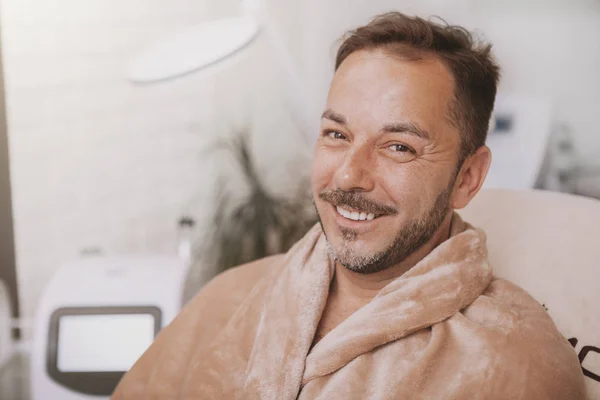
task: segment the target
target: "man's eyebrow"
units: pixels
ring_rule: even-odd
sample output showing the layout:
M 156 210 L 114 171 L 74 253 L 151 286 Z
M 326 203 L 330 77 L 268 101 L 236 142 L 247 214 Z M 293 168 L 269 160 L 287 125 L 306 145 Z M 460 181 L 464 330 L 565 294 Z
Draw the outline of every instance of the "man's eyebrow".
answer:
M 341 125 L 345 125 L 347 124 L 346 119 L 343 115 L 337 113 L 330 109 L 326 109 L 323 113 L 321 117 L 323 120 L 323 118 L 328 119 Z
M 382 128 L 382 132 L 388 132 L 405 133 L 414 135 L 418 137 L 426 140 L 430 140 L 431 136 L 428 131 L 411 122 L 398 122 L 396 123 L 387 124 Z
M 386 124 L 381 130 L 381 132 L 394 133 L 404 133 L 411 134 L 418 137 L 426 140 L 430 140 L 431 136 L 428 131 L 420 127 L 416 124 L 411 122 L 395 122 L 397 123 Z M 347 125 L 347 121 L 345 117 L 341 114 L 337 113 L 331 109 L 326 109 L 328 110 L 324 111 L 321 118 L 328 119 L 341 125 Z

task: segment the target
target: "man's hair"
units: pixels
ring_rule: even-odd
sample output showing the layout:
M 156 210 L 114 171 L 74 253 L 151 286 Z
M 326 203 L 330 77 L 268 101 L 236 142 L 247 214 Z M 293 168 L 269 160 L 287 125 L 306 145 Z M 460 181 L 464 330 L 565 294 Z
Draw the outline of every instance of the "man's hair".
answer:
M 347 57 L 356 51 L 381 49 L 390 54 L 409 60 L 423 60 L 426 55 L 436 56 L 447 66 L 454 78 L 454 97 L 449 106 L 449 119 L 461 133 L 461 145 L 459 153 L 459 168 L 466 158 L 485 144 L 490 119 L 494 104 L 500 72 L 491 52 L 491 44 L 479 42 L 463 27 L 449 25 L 445 22 L 437 23 L 417 17 L 411 17 L 398 12 L 389 12 L 376 17 L 368 24 L 348 32 L 344 37 L 337 54 L 335 66 L 336 71 Z

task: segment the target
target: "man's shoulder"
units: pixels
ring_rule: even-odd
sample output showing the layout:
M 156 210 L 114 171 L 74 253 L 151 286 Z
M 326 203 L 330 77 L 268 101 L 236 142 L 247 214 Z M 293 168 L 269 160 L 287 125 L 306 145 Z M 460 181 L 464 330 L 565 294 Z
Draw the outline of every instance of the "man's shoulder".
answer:
M 484 323 L 489 327 L 496 327 L 501 328 L 505 333 L 509 333 L 512 329 L 520 329 L 533 325 L 537 328 L 543 326 L 557 333 L 558 332 L 550 316 L 543 307 L 541 303 L 537 302 L 527 291 L 515 284 L 507 280 L 499 278 L 493 278 L 491 282 L 483 293 L 469 306 L 463 312 L 472 320 Z
M 218 294 L 239 294 L 249 292 L 255 285 L 259 281 L 266 277 L 276 274 L 283 264 L 284 254 L 279 254 L 253 261 L 249 263 L 229 269 L 213 278 L 200 292 L 201 293 L 209 291 Z
M 267 285 L 260 285 L 261 280 L 275 275 L 283 264 L 283 256 L 277 255 L 258 260 L 226 271 L 217 276 L 200 290 L 186 305 L 176 318 L 166 327 L 161 332 L 153 343 L 121 381 L 113 398 L 117 399 L 132 398 L 141 399 L 144 391 L 173 391 L 172 387 L 181 386 L 185 376 L 181 369 L 189 363 L 189 354 L 197 352 L 201 349 L 206 350 L 226 325 L 231 316 L 255 288 L 264 292 Z M 261 295 L 255 297 L 254 302 L 259 302 Z M 155 384 L 154 376 L 162 377 Z M 164 381 L 172 384 L 165 386 Z M 242 337 L 246 332 L 239 332 Z M 155 398 L 168 397 L 164 395 Z
M 487 375 L 498 377 L 510 376 L 513 383 L 519 383 L 522 392 L 531 394 L 530 398 L 571 398 L 583 399 L 585 389 L 580 366 L 576 355 L 572 347 L 558 329 L 544 307 L 525 290 L 507 280 L 495 278 L 481 296 L 461 313 L 475 325 L 490 349 L 494 350 L 495 368 Z M 536 368 L 530 368 L 534 363 Z
M 220 316 L 226 316 L 244 300 L 257 285 L 260 281 L 276 275 L 283 265 L 284 254 L 271 256 L 250 262 L 227 270 L 219 274 L 204 286 L 188 303 L 184 309 L 183 314 L 189 308 L 196 309 L 205 308 L 206 305 L 215 304 L 219 304 Z
M 194 335 L 194 341 L 199 342 L 208 341 L 224 327 L 231 316 L 256 287 L 260 291 L 259 282 L 263 279 L 274 275 L 283 263 L 283 255 L 275 255 L 232 268 L 218 275 L 207 284 L 187 303 L 176 317 L 161 333 L 157 342 L 181 342 L 190 335 Z M 259 301 L 260 295 L 253 301 Z
M 529 357 L 536 353 L 541 357 L 552 349 L 555 354 L 563 356 L 574 362 L 575 356 L 572 347 L 558 329 L 551 317 L 541 304 L 525 290 L 507 280 L 495 278 L 481 296 L 461 312 L 472 322 L 481 328 L 488 338 L 502 339 L 498 348 L 515 346 L 520 347 L 520 354 Z
M 237 307 L 246 299 L 253 289 L 260 289 L 259 285 L 260 281 L 276 274 L 283 264 L 284 255 L 274 255 L 232 268 L 218 275 L 208 283 L 186 304 L 178 315 L 166 330 L 178 330 L 181 325 L 189 328 L 190 325 L 202 324 L 204 331 L 217 331 L 225 324 Z

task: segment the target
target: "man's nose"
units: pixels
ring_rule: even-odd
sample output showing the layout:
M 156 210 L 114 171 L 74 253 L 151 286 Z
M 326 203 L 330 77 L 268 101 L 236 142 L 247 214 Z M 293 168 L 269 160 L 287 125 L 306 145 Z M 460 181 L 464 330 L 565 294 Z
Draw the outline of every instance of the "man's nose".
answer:
M 334 181 L 337 188 L 346 191 L 363 191 L 367 192 L 373 190 L 374 186 L 373 174 L 374 172 L 374 165 L 372 165 L 372 156 L 370 150 L 366 148 L 356 148 L 350 150 L 346 153 L 342 164 L 337 170 L 334 177 Z

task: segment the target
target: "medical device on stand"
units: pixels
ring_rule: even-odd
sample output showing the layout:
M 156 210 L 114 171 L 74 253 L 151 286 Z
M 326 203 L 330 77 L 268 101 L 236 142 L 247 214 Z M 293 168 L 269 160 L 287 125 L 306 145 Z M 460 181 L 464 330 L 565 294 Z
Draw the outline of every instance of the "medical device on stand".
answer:
M 193 226 L 193 220 L 185 218 L 180 221 L 180 241 L 177 255 L 141 255 L 119 256 L 90 255 L 68 264 L 59 269 L 49 282 L 41 297 L 36 315 L 31 357 L 30 387 L 33 400 L 61 400 L 108 399 L 121 378 L 148 347 L 162 328 L 169 324 L 181 309 L 182 292 L 187 274 L 190 252 L 190 231 Z
M 535 188 L 556 191 L 574 193 L 571 178 L 577 169 L 577 158 L 571 133 L 564 124 L 559 123 L 553 119 L 553 108 L 550 100 L 525 96 L 506 96 L 498 95 L 486 143 L 492 151 L 492 163 L 484 184 L 488 188 L 529 189 Z
M 541 99 L 513 96 L 498 96 L 488 134 L 487 143 L 492 152 L 492 163 L 483 187 L 492 188 L 530 189 L 536 187 L 548 149 L 548 144 L 552 130 L 552 109 L 550 103 Z

